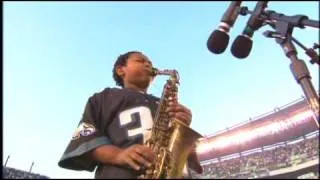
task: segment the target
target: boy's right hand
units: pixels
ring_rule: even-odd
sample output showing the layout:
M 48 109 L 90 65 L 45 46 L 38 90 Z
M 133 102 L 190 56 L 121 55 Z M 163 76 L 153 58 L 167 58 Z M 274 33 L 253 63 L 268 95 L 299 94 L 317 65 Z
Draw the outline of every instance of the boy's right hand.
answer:
M 152 163 L 153 163 L 155 159 L 155 155 L 153 151 L 149 147 L 139 144 L 135 144 L 125 149 L 122 149 L 115 157 L 118 164 L 123 165 L 128 165 L 134 169 L 137 170 L 141 170 L 141 166 L 150 167 Z

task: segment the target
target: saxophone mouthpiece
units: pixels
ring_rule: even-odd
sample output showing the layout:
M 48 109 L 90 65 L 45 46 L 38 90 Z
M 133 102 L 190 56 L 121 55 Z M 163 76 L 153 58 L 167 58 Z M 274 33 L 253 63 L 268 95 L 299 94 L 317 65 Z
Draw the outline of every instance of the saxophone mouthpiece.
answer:
M 151 75 L 152 76 L 156 76 L 157 75 L 159 70 L 157 68 L 153 67 L 152 66 Z

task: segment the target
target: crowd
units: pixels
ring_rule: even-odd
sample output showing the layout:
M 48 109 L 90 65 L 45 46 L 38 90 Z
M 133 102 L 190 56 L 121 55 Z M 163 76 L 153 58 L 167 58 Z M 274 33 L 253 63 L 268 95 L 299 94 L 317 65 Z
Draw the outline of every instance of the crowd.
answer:
M 256 178 L 268 176 L 270 171 L 282 168 L 295 166 L 304 162 L 320 158 L 319 157 L 319 135 L 309 139 L 305 139 L 297 143 L 293 144 L 285 144 L 278 146 L 273 149 L 269 150 L 264 150 L 247 155 L 242 155 L 238 157 L 226 160 L 220 160 L 216 162 L 204 165 L 203 166 L 204 172 L 200 176 L 191 170 L 192 177 L 197 179 L 206 178 L 229 179 L 242 178 L 240 179 Z M 3 179 L 49 179 L 49 177 L 45 176 L 39 174 L 31 173 L 13 168 L 7 167 L 3 167 Z M 308 177 L 309 179 L 313 177 L 319 178 L 319 172 L 315 172 L 317 173 L 310 176 L 310 173 Z
M 229 178 L 256 178 L 263 177 L 268 175 L 270 171 L 282 168 L 295 166 L 304 162 L 319 158 L 319 147 L 318 134 L 317 136 L 309 139 L 305 139 L 295 144 L 284 144 L 275 148 L 271 150 L 261 150 L 261 152 L 258 152 L 247 155 L 242 155 L 236 158 L 231 159 L 227 160 L 221 160 L 217 162 L 203 165 L 204 173 L 200 175 L 195 174 L 197 173 L 192 172 L 192 176 L 195 178 L 222 178 L 220 179 Z
M 7 167 L 3 167 L 2 178 L 5 179 L 49 179 L 49 177 L 45 176 L 39 174 L 31 173 L 24 171 L 13 168 Z

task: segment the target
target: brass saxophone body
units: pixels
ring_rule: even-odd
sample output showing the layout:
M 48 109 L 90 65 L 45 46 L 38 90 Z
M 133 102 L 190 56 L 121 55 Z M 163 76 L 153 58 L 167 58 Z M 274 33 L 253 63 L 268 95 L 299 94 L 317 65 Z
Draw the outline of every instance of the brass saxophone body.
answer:
M 166 75 L 170 76 L 165 85 L 162 94 L 158 108 L 155 116 L 151 134 L 150 138 L 145 142 L 145 145 L 151 148 L 155 152 L 156 156 L 156 161 L 150 168 L 146 168 L 143 172 L 141 176 L 138 177 L 141 179 L 158 179 L 179 178 L 183 178 L 183 169 L 186 164 L 188 156 L 197 140 L 202 136 L 187 125 L 180 121 L 175 119 L 169 118 L 168 113 L 165 111 L 168 106 L 168 102 L 173 99 L 172 98 L 177 100 L 177 96 L 179 80 L 179 76 L 177 70 L 163 70 L 161 71 L 153 67 L 153 76 L 160 75 Z

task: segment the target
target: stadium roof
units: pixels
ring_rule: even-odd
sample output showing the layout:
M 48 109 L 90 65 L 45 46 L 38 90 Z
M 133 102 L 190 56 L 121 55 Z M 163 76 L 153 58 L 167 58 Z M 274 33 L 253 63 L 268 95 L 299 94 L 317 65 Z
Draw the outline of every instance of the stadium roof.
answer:
M 200 139 L 199 148 L 206 148 L 206 150 L 198 151 L 200 161 L 201 160 L 206 160 L 227 155 L 252 149 L 281 142 L 283 142 L 305 135 L 318 129 L 309 107 L 306 99 L 301 98 L 297 100 L 279 108 L 275 108 L 274 111 L 264 114 L 252 120 L 249 120 L 238 124 L 223 131 L 218 132 L 201 140 Z

